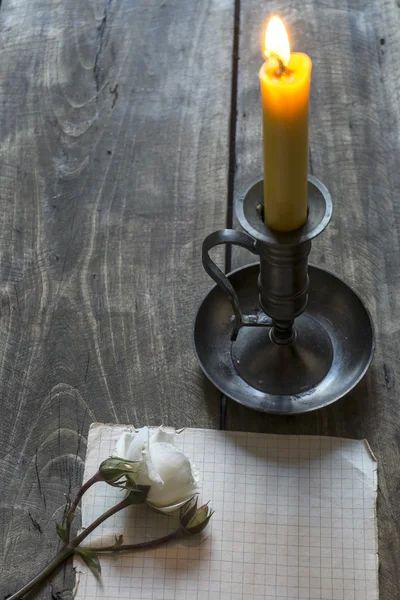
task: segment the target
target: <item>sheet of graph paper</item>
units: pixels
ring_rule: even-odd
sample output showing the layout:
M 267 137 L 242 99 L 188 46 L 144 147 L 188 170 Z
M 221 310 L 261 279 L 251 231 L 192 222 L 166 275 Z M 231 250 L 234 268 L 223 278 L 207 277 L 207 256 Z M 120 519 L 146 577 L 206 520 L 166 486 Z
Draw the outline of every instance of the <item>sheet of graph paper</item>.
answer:
M 172 542 L 156 549 L 115 556 L 101 555 L 102 574 L 99 580 L 77 559 L 75 564 L 78 575 L 75 600 L 153 599 L 162 600 L 283 600 L 287 599 L 350 600 L 374 600 L 378 598 L 376 513 L 377 467 L 366 442 L 323 437 L 269 435 L 196 429 L 186 429 L 177 436 L 177 444 L 201 470 L 201 499 L 209 502 L 215 512 L 208 527 L 201 535 Z M 87 540 L 93 545 L 112 543 L 115 534 L 124 534 L 124 544 L 157 538 L 174 529 L 174 518 L 154 513 L 146 504 L 124 510 L 108 521 Z M 85 480 L 96 471 L 100 462 L 112 453 L 117 439 L 127 427 L 95 424 L 90 430 L 85 472 Z M 123 497 L 121 491 L 100 482 L 84 496 L 82 517 L 83 527 Z

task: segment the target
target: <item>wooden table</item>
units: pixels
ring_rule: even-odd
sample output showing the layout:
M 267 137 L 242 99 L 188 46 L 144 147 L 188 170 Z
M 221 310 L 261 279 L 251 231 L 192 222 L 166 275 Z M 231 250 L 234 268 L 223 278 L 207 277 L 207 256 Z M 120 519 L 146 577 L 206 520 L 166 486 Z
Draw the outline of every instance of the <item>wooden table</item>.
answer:
M 400 599 L 400 410 L 398 383 L 400 368 L 400 169 L 398 163 L 400 152 L 400 4 L 394 0 L 292 0 L 264 3 L 254 0 L 3 0 L 0 12 L 0 254 L 1 276 L 0 374 L 1 419 L 0 426 L 0 600 L 28 581 L 58 548 L 54 523 L 62 519 L 66 494 L 75 491 L 82 477 L 88 426 L 93 421 L 204 427 L 292 433 L 325 434 L 368 439 L 380 465 L 378 499 L 381 600 Z M 351 283 L 370 307 L 377 330 L 377 349 L 371 370 L 355 391 L 332 407 L 300 417 L 280 418 L 257 414 L 224 399 L 202 376 L 191 346 L 192 324 L 197 305 L 211 283 L 201 267 L 200 247 L 209 232 L 231 225 L 234 193 L 261 172 L 261 120 L 257 71 L 261 63 L 259 36 L 262 23 L 271 11 L 281 12 L 292 34 L 293 48 L 308 52 L 313 60 L 310 129 L 310 170 L 328 186 L 334 199 L 334 217 L 326 233 L 314 244 L 313 262 L 328 268 Z M 69 600 L 75 577 L 69 565 L 37 596 L 44 599 Z M 227 270 L 253 259 L 237 252 L 217 257 Z

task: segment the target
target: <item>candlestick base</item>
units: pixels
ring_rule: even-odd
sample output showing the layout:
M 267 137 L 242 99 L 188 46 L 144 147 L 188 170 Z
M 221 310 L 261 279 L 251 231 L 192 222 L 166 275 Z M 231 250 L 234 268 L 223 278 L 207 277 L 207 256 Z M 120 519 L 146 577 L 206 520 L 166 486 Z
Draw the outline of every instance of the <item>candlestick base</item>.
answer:
M 231 346 L 232 361 L 240 377 L 251 386 L 267 394 L 278 395 L 291 395 L 308 391 L 317 385 L 327 374 L 332 364 L 333 358 L 333 347 L 328 333 L 317 320 L 307 313 L 303 313 L 296 321 L 294 328 L 295 340 L 289 344 L 278 344 L 273 341 L 272 334 L 272 329 L 247 327 L 241 328 L 235 341 Z
M 232 326 L 234 317 L 229 297 L 217 286 L 212 288 L 201 304 L 196 317 L 194 331 L 195 348 L 199 362 L 205 374 L 224 394 L 243 405 L 263 412 L 281 414 L 296 414 L 310 411 L 329 405 L 345 395 L 359 382 L 366 372 L 373 356 L 374 342 L 373 325 L 369 314 L 358 295 L 344 282 L 329 272 L 310 265 L 308 271 L 310 280 L 308 305 L 302 315 L 296 319 L 294 327 L 296 338 L 292 344 L 283 345 L 270 341 L 271 327 L 241 327 L 236 339 L 232 341 Z M 259 262 L 232 272 L 228 277 L 238 297 L 243 313 L 260 313 L 258 280 L 260 269 Z

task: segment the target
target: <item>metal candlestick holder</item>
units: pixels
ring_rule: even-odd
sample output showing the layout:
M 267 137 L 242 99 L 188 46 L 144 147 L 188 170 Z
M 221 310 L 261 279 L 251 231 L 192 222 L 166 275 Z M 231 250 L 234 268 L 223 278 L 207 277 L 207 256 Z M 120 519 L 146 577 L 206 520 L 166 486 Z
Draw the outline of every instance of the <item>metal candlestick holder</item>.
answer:
M 260 411 L 285 414 L 300 413 L 323 407 L 342 397 L 358 383 L 366 372 L 372 359 L 374 347 L 373 325 L 368 311 L 357 294 L 343 281 L 327 271 L 307 264 L 312 240 L 326 228 L 332 216 L 332 204 L 329 192 L 314 176 L 308 176 L 308 217 L 304 226 L 290 233 L 281 233 L 271 230 L 262 219 L 263 193 L 263 179 L 259 178 L 236 202 L 237 219 L 245 232 L 227 229 L 212 233 L 203 241 L 203 267 L 217 284 L 205 297 L 197 313 L 194 330 L 195 347 L 200 364 L 208 378 L 223 392 L 233 400 Z M 225 275 L 210 258 L 209 250 L 220 244 L 236 244 L 259 256 L 259 263 L 251 264 Z

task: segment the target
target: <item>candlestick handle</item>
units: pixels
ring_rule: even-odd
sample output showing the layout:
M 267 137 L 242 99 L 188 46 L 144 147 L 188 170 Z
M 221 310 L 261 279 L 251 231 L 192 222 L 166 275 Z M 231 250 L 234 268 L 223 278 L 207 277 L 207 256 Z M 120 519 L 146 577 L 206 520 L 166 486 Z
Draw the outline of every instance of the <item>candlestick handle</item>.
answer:
M 232 285 L 229 280 L 219 267 L 213 262 L 209 255 L 209 251 L 215 246 L 223 244 L 232 244 L 240 246 L 248 250 L 254 254 L 258 254 L 257 241 L 247 234 L 236 230 L 225 229 L 214 232 L 205 238 L 202 247 L 202 260 L 204 269 L 208 274 L 216 283 L 229 297 L 235 314 L 235 324 L 232 336 L 232 340 L 236 339 L 240 327 L 244 325 L 257 326 L 271 326 L 271 320 L 265 315 L 243 315 L 240 306 L 238 297 Z

